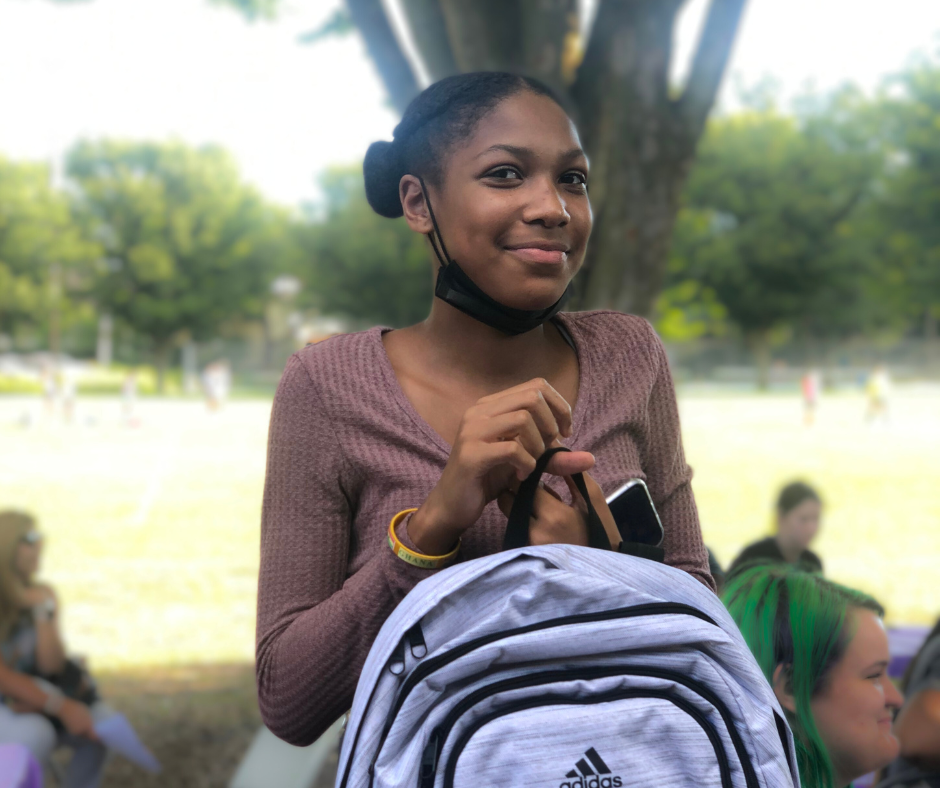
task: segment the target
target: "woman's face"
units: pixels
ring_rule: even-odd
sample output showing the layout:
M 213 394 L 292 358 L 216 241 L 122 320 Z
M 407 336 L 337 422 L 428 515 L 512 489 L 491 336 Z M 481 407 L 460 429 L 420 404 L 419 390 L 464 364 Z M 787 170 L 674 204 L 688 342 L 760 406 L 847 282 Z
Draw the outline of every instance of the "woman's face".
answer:
M 37 537 L 34 541 L 25 540 L 21 540 L 17 546 L 14 558 L 14 566 L 16 573 L 23 582 L 29 581 L 38 571 L 40 560 L 42 544 L 41 538 Z
M 888 640 L 881 620 L 872 611 L 857 609 L 851 613 L 846 625 L 855 627 L 855 633 L 842 659 L 831 670 L 824 688 L 811 702 L 813 718 L 832 761 L 836 775 L 843 785 L 864 774 L 882 768 L 896 758 L 900 748 L 898 740 L 892 733 L 893 715 L 904 700 L 887 675 L 889 657 Z
M 790 544 L 803 550 L 807 549 L 819 531 L 822 511 L 822 506 L 817 500 L 807 499 L 786 513 L 778 515 L 778 529 L 780 536 Z
M 507 306 L 520 309 L 542 309 L 558 300 L 582 264 L 592 225 L 592 215 L 587 193 L 588 163 L 572 122 L 553 100 L 524 90 L 506 99 L 479 122 L 471 138 L 456 144 L 445 160 L 441 188 L 431 190 L 431 202 L 449 254 L 486 294 Z

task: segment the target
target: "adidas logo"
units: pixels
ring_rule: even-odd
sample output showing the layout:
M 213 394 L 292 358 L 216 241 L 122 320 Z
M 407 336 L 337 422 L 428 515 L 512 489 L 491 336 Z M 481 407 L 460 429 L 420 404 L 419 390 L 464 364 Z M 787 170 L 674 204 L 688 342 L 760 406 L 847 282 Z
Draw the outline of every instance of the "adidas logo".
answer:
M 565 780 L 561 782 L 559 788 L 621 788 L 622 784 L 621 778 L 612 774 L 611 770 L 593 747 L 584 752 L 584 757 L 578 760 L 574 768 L 565 775 Z

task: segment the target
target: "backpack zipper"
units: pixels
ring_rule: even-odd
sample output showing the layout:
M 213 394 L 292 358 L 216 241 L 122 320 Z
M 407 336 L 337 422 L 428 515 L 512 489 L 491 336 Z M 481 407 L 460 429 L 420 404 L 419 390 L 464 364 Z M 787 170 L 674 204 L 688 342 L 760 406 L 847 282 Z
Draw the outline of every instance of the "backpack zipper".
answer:
M 480 719 L 464 732 L 456 744 L 448 759 L 442 788 L 453 788 L 457 762 L 463 750 L 477 731 L 485 725 L 497 718 L 521 711 L 541 706 L 588 705 L 632 698 L 656 698 L 671 702 L 695 720 L 702 728 L 713 747 L 719 767 L 722 788 L 733 788 L 730 775 L 730 767 L 724 747 L 719 736 L 704 714 L 684 699 L 673 695 L 665 691 L 653 690 L 623 690 L 603 694 L 590 699 L 575 699 L 561 700 L 557 698 L 543 699 L 531 699 L 507 705 Z
M 549 684 L 567 680 L 592 679 L 614 676 L 642 676 L 673 681 L 690 689 L 711 704 L 719 714 L 730 737 L 745 777 L 747 788 L 759 788 L 759 783 L 748 753 L 726 705 L 709 688 L 694 680 L 674 671 L 652 667 L 621 665 L 623 666 L 571 668 L 514 677 L 489 684 L 469 694 L 452 709 L 441 723 L 433 729 L 423 753 L 418 785 L 422 788 L 433 788 L 439 758 L 455 724 L 471 708 L 487 698 L 504 691 L 542 684 Z
M 718 626 L 711 617 L 694 607 L 680 603 L 647 603 L 623 608 L 564 616 L 515 628 L 483 635 L 459 645 L 418 665 L 403 682 L 395 702 L 389 712 L 374 755 L 368 769 L 370 788 L 373 782 L 375 763 L 391 727 L 405 700 L 417 684 L 433 672 L 480 647 L 496 641 L 527 633 L 569 625 L 668 614 L 693 616 L 714 626 Z M 339 788 L 346 788 L 362 724 L 357 729 L 353 745 L 350 752 Z M 396 649 L 396 654 L 399 647 L 403 650 L 408 631 Z M 363 717 L 363 719 L 374 696 L 375 684 Z

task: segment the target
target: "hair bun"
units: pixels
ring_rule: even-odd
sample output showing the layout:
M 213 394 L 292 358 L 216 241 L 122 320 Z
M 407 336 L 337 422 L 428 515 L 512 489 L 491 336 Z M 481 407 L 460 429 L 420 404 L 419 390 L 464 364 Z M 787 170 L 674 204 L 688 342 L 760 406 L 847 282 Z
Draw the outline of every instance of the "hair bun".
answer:
M 399 195 L 399 184 L 404 172 L 396 144 L 385 141 L 377 141 L 370 145 L 365 156 L 363 167 L 366 196 L 370 205 L 379 215 L 389 218 L 396 218 L 404 215 Z

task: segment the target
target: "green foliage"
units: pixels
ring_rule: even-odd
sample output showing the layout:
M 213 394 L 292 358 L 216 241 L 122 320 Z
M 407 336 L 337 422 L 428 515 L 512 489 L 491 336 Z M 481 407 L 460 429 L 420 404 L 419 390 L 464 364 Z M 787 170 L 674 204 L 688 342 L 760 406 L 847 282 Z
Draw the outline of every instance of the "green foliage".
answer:
M 892 158 L 893 168 L 879 205 L 882 252 L 886 259 L 887 293 L 896 301 L 896 307 L 916 319 L 928 312 L 940 317 L 940 62 L 921 62 L 896 80 L 901 95 L 884 99 L 879 108 Z
M 752 110 L 713 121 L 706 134 L 686 194 L 688 206 L 678 219 L 670 270 L 673 283 L 692 280 L 714 294 L 729 318 L 747 336 L 764 339 L 784 326 L 799 329 L 812 323 L 814 331 L 823 333 L 858 324 L 862 317 L 854 308 L 861 308 L 869 262 L 854 243 L 857 233 L 850 221 L 870 199 L 882 163 L 881 151 L 857 134 L 852 122 L 860 99 L 853 93 L 835 97 L 824 113 L 801 121 L 770 109 Z
M 299 240 L 305 259 L 300 275 L 307 285 L 308 303 L 326 314 L 340 315 L 354 320 L 400 327 L 423 320 L 428 314 L 432 284 L 432 268 L 424 238 L 411 231 L 403 220 L 391 220 L 376 215 L 366 201 L 361 168 L 330 169 L 321 180 L 327 198 L 325 214 L 322 219 L 299 230 Z
M 100 267 L 95 295 L 101 307 L 164 349 L 185 332 L 198 341 L 214 337 L 227 320 L 260 318 L 277 267 L 289 265 L 289 220 L 285 212 L 266 204 L 254 190 L 243 184 L 232 158 L 216 147 L 193 149 L 181 143 L 131 143 L 106 141 L 79 143 L 68 156 L 68 172 L 80 188 L 82 203 L 108 255 Z
M 233 8 L 243 14 L 248 20 L 253 21 L 260 19 L 270 20 L 276 18 L 283 4 L 281 0 L 210 0 L 213 4 L 223 6 L 228 6 Z
M 48 167 L 42 164 L 12 162 L 0 156 L 0 333 L 14 335 L 23 328 L 37 328 L 43 325 L 54 307 L 74 311 L 73 306 L 63 299 L 64 294 L 82 291 L 88 264 L 101 252 L 74 214 L 72 203 L 66 195 L 51 188 Z
M 298 42 L 304 44 L 314 44 L 320 41 L 331 37 L 348 35 L 356 29 L 347 7 L 340 7 L 324 23 L 315 29 L 298 37 Z

